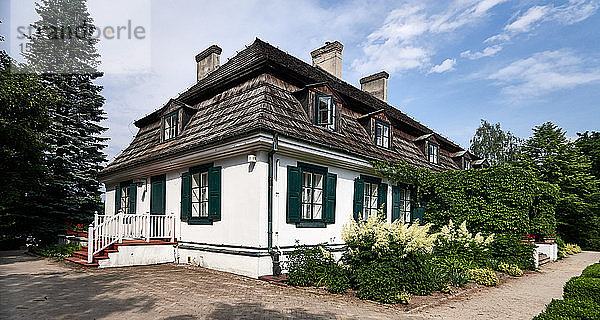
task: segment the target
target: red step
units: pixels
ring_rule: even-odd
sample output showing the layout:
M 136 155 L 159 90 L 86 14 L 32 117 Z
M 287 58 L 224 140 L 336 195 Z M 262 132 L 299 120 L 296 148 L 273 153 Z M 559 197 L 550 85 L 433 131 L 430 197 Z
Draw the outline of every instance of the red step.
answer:
M 97 267 L 100 265 L 96 262 L 92 262 L 91 264 L 87 262 L 87 259 L 82 259 L 74 257 L 68 257 L 64 260 L 71 262 L 84 266 L 91 267 Z

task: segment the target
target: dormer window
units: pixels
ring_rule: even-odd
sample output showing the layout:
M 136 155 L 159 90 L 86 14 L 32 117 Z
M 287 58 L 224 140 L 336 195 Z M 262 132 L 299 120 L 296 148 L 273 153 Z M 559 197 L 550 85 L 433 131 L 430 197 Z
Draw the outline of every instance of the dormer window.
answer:
M 330 130 L 335 130 L 336 118 L 336 104 L 332 95 L 317 95 L 315 111 L 315 123 L 320 126 L 324 127 Z
M 390 146 L 390 125 L 381 121 L 377 120 L 375 122 L 375 143 L 378 147 L 389 148 Z
M 176 138 L 178 134 L 178 111 L 175 111 L 164 116 L 164 133 L 163 138 L 164 136 L 164 141 L 167 141 Z
M 427 145 L 428 155 L 428 159 L 430 163 L 438 164 L 439 148 L 440 147 L 436 144 L 431 142 L 428 142 Z
M 466 158 L 464 158 L 464 167 L 463 165 L 464 170 L 468 170 L 472 168 L 472 165 L 470 159 Z

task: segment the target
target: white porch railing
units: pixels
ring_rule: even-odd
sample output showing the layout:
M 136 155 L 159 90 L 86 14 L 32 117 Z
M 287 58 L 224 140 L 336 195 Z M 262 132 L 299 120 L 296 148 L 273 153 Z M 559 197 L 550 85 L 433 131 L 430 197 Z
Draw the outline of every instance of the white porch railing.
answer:
M 150 213 L 140 214 L 126 214 L 120 211 L 116 214 L 107 216 L 103 215 L 95 215 L 94 223 L 89 225 L 88 232 L 88 263 L 93 263 L 93 255 L 98 253 L 113 244 L 117 242 L 121 243 L 123 239 L 142 239 L 148 242 L 152 239 L 169 239 L 174 242 L 175 232 L 175 214 L 161 215 L 151 215 Z

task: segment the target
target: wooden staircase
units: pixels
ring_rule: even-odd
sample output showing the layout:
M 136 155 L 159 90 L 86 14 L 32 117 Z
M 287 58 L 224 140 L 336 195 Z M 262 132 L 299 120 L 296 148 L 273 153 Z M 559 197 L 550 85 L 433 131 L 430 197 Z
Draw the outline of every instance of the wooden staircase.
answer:
M 94 255 L 92 263 L 88 263 L 88 246 L 82 246 L 81 250 L 73 252 L 73 256 L 65 258 L 65 260 L 82 266 L 91 267 L 98 267 L 99 265 L 98 260 L 110 259 L 109 253 L 119 252 L 119 247 L 128 246 L 160 245 L 173 245 L 177 243 L 177 240 L 173 241 L 173 242 L 168 239 L 152 239 L 148 242 L 143 240 L 125 240 L 121 243 L 115 243 L 106 248 L 99 252 Z
M 547 264 L 552 260 L 546 254 L 540 253 L 538 257 L 539 257 L 539 261 L 538 266 L 539 267 L 543 265 Z

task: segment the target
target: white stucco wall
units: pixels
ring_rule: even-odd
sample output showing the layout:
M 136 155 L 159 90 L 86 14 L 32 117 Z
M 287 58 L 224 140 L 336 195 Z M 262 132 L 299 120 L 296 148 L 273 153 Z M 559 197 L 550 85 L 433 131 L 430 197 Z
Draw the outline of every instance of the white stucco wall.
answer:
M 327 167 L 329 173 L 333 173 L 337 175 L 335 219 L 335 224 L 327 224 L 327 228 L 300 228 L 293 224 L 286 223 L 287 171 L 287 166 L 297 166 L 298 160 L 290 157 L 275 155 L 275 162 L 278 163 L 276 176 L 274 178 L 274 226 L 275 235 L 274 239 L 275 245 L 282 247 L 286 247 L 295 245 L 297 239 L 300 244 L 317 244 L 321 243 L 336 244 L 343 244 L 341 233 L 344 225 L 353 219 L 354 183 L 355 178 L 359 177 L 361 173 L 355 171 L 329 166 L 315 162 L 300 161 L 302 162 Z M 391 219 L 391 205 L 387 204 L 387 216 L 389 222 Z M 389 203 L 392 197 L 391 190 L 391 186 L 388 185 L 388 192 L 387 197 Z M 389 183 L 385 178 L 382 183 Z

